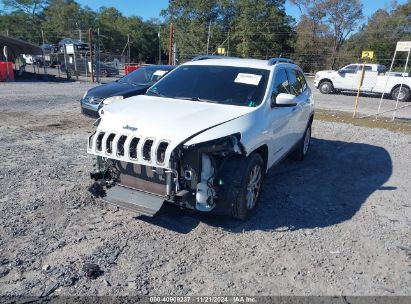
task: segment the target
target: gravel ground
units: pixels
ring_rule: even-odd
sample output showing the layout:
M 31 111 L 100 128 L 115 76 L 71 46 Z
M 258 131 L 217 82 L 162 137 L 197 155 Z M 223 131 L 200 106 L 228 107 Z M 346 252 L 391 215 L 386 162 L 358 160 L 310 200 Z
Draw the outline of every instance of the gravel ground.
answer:
M 335 122 L 315 121 L 311 154 L 302 164 L 287 159 L 269 173 L 265 181 L 258 211 L 255 217 L 244 223 L 225 217 L 214 217 L 166 206 L 153 218 L 142 217 L 95 200 L 87 190 L 91 183 L 89 179 L 90 158 L 86 153 L 86 140 L 92 121 L 80 116 L 78 100 L 90 85 L 75 83 L 27 83 L 0 84 L 0 219 L 0 287 L 1 295 L 17 295 L 44 296 L 49 294 L 76 295 L 239 295 L 411 295 L 411 195 L 410 182 L 411 136 L 382 129 L 368 128 Z

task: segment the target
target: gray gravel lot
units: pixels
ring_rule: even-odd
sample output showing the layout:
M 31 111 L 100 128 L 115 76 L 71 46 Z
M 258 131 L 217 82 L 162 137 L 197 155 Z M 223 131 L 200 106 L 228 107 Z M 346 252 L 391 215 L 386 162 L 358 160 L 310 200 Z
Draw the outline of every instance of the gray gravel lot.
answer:
M 91 130 L 92 120 L 80 116 L 78 99 L 90 85 L 75 83 L 52 83 L 29 82 L 0 84 L 0 222 L 0 289 L 2 295 L 26 295 L 37 296 L 50 294 L 79 295 L 194 295 L 411 295 L 411 195 L 410 182 L 411 136 L 382 129 L 370 129 L 349 124 L 315 121 L 311 155 L 302 163 L 286 160 L 270 172 L 264 183 L 259 209 L 255 217 L 244 223 L 224 217 L 214 217 L 166 206 L 154 218 L 140 217 L 95 200 L 87 190 L 91 183 L 89 179 L 90 158 L 86 153 L 86 139 Z M 101 270 L 92 278 L 86 263 L 97 264 Z

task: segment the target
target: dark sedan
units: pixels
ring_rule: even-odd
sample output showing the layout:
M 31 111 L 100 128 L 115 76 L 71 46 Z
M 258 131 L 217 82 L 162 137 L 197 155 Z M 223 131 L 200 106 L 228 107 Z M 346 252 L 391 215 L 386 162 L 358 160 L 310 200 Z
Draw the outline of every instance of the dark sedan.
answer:
M 83 114 L 90 117 L 99 117 L 98 111 L 106 104 L 112 103 L 128 97 L 145 94 L 146 90 L 162 77 L 174 68 L 174 66 L 166 65 L 153 65 L 151 66 L 143 66 L 114 82 L 102 85 L 91 89 L 86 92 L 81 100 L 81 109 Z

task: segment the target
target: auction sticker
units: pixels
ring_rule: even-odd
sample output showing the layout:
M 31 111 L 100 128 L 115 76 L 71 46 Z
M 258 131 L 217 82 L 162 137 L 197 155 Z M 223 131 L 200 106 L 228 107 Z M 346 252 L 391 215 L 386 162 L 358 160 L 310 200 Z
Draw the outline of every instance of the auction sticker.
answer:
M 258 85 L 260 81 L 262 76 L 260 75 L 245 73 L 239 73 L 234 81 L 234 82 L 239 83 L 247 84 L 252 85 Z
M 162 76 L 166 73 L 168 72 L 164 70 L 158 70 L 154 72 L 153 75 L 158 76 Z

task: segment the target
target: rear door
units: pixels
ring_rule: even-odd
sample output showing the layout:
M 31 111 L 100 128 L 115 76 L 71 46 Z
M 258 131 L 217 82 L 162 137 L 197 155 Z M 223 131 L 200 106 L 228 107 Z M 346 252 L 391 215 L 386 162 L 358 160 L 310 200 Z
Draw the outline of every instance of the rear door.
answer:
M 372 71 L 372 66 L 368 65 L 364 65 L 364 77 L 361 89 L 361 91 L 373 91 L 374 88 L 377 82 L 378 71 Z M 355 86 L 354 89 L 358 90 L 358 88 L 362 74 L 363 65 L 360 65 L 357 73 L 357 77 L 354 83 Z
M 303 136 L 310 113 L 310 91 L 308 87 L 302 72 L 294 68 L 287 68 L 287 73 L 290 85 L 291 90 L 291 94 L 295 95 L 296 97 L 297 104 L 293 110 L 293 114 L 290 121 L 292 133 L 292 147 Z

